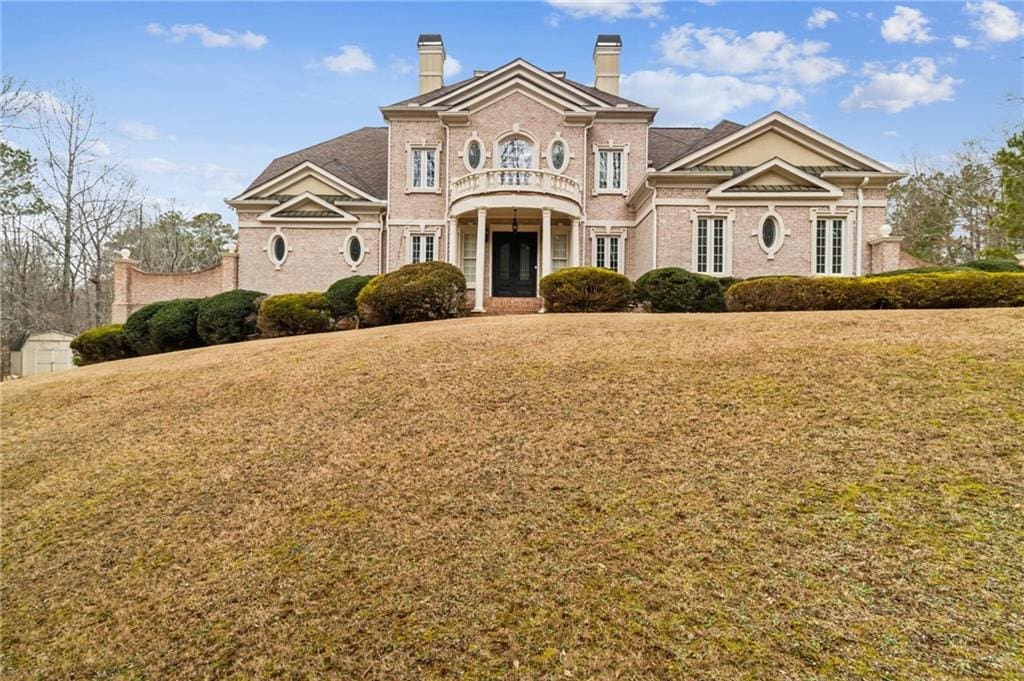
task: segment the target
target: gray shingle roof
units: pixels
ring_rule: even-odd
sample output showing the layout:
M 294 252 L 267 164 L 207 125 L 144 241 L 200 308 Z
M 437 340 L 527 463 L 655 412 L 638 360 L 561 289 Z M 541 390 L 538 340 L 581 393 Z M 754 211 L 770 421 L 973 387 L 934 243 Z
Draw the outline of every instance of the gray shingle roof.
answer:
M 654 152 L 655 145 L 653 139 L 651 140 L 649 154 L 656 170 L 667 167 L 677 160 L 712 144 L 745 127 L 732 121 L 723 120 L 710 129 L 694 129 L 678 128 L 674 130 L 696 130 L 703 131 L 703 135 L 695 139 L 688 147 L 684 148 L 673 155 L 669 155 L 668 149 Z M 661 163 L 655 162 L 655 158 L 667 157 L 668 159 Z M 662 131 L 673 129 L 657 128 L 651 128 L 652 131 L 657 130 Z M 673 145 L 662 143 L 664 147 L 671 149 Z M 681 139 L 686 136 L 678 135 Z M 682 146 L 678 142 L 677 146 Z

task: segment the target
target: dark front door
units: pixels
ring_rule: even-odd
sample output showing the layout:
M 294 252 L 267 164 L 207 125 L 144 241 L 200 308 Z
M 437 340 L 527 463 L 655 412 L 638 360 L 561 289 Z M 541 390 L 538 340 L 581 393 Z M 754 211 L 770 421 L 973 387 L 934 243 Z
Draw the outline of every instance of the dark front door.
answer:
M 492 237 L 492 277 L 494 297 L 536 297 L 537 253 L 537 233 L 493 232 Z

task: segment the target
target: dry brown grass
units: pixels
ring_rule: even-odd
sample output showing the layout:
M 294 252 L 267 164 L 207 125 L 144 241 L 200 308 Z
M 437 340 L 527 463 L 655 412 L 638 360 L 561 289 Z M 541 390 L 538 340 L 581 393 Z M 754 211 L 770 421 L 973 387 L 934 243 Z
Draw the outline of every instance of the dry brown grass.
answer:
M 483 318 L 256 342 L 117 362 L 3 387 L 3 664 L 8 678 L 445 678 L 1022 678 L 1024 669 L 1024 309 L 670 316 L 614 315 Z

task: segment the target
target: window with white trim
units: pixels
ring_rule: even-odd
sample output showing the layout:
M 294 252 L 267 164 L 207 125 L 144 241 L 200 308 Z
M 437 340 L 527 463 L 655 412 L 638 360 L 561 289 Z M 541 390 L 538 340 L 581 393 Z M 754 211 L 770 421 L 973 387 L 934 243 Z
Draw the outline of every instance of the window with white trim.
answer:
M 594 263 L 596 267 L 607 269 L 620 272 L 622 267 L 622 251 L 621 247 L 622 241 L 621 237 L 617 236 L 605 236 L 603 235 L 594 237 Z
M 410 186 L 415 190 L 434 190 L 437 186 L 437 147 L 414 148 L 410 150 L 411 157 L 410 168 Z
M 475 286 L 476 265 L 477 261 L 476 255 L 477 235 L 474 233 L 465 233 L 461 235 L 461 256 L 462 270 L 468 286 Z
M 726 274 L 726 254 L 725 245 L 726 217 L 698 217 L 696 227 L 695 272 L 709 274 Z
M 621 191 L 625 183 L 625 155 L 623 149 L 599 149 L 597 153 L 596 184 L 597 191 Z
M 843 273 L 843 247 L 845 228 L 845 219 L 834 218 L 820 218 L 816 220 L 815 241 L 815 274 L 838 275 Z
M 436 236 L 428 234 L 415 234 L 410 237 L 410 263 L 430 262 L 435 260 L 436 244 Z
M 556 271 L 569 266 L 569 235 L 565 234 L 552 234 L 552 271 Z

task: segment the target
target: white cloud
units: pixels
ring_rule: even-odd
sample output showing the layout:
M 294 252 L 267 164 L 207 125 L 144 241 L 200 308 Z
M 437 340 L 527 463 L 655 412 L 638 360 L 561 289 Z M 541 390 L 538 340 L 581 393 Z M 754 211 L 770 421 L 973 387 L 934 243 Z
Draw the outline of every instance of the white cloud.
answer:
M 443 76 L 445 80 L 452 78 L 461 72 L 461 62 L 456 58 L 450 55 L 447 55 L 443 67 Z
M 342 45 L 338 54 L 326 57 L 313 64 L 338 73 L 347 74 L 358 72 L 366 72 L 375 70 L 375 64 L 372 58 L 361 47 L 354 45 Z
M 117 129 L 123 135 L 134 141 L 151 141 L 165 139 L 173 141 L 177 138 L 173 136 L 165 135 L 160 132 L 157 127 L 149 124 L 134 120 L 125 120 L 120 122 Z
M 847 110 L 870 109 L 881 109 L 889 113 L 897 113 L 913 106 L 953 100 L 956 86 L 962 82 L 950 76 L 939 74 L 934 60 L 930 58 L 915 58 L 910 62 L 900 63 L 895 71 L 885 71 L 880 64 L 865 64 L 865 70 L 868 80 L 855 86 L 850 95 L 842 101 L 842 107 Z
M 845 72 L 845 66 L 838 60 L 821 55 L 829 49 L 829 44 L 822 41 L 793 41 L 782 31 L 760 31 L 741 36 L 731 29 L 703 27 L 688 24 L 670 28 L 657 42 L 662 61 L 666 63 L 728 74 L 760 74 L 760 79 L 786 81 L 795 80 L 805 84 L 821 83 Z
M 240 47 L 251 50 L 256 50 L 265 46 L 269 39 L 264 35 L 256 34 L 250 31 L 241 32 L 225 28 L 222 32 L 215 32 L 203 24 L 175 24 L 168 28 L 158 23 L 149 23 L 146 28 L 148 34 L 163 37 L 169 42 L 176 43 L 182 43 L 190 36 L 197 36 L 200 40 L 202 45 L 209 48 Z
M 934 36 L 930 34 L 929 29 L 930 19 L 919 10 L 904 6 L 897 6 L 892 16 L 883 21 L 881 28 L 881 34 L 886 41 L 892 43 L 912 42 L 923 43 L 935 40 Z
M 972 45 L 971 40 L 964 36 L 954 35 L 951 40 L 955 48 L 962 49 L 968 48 Z
M 993 0 L 984 0 L 980 2 L 967 2 L 966 7 L 966 12 L 975 17 L 971 24 L 976 29 L 990 42 L 1008 42 L 1024 36 L 1024 23 L 1019 15 L 1009 8 Z
M 587 19 L 594 18 L 609 21 L 636 18 L 657 19 L 663 17 L 663 0 L 637 0 L 633 1 L 619 0 L 548 0 L 548 4 L 575 19 Z
M 703 5 L 708 6 L 714 6 L 718 4 L 718 0 L 697 0 L 697 2 Z
M 35 112 L 44 116 L 51 116 L 62 112 L 66 105 L 56 94 L 50 91 L 31 91 L 23 90 L 14 92 L 8 92 L 3 97 L 2 107 L 4 111 Z
M 806 22 L 807 29 L 820 29 L 826 27 L 829 22 L 837 22 L 839 18 L 836 12 L 822 8 L 815 8 Z
M 414 66 L 406 60 L 401 58 L 396 58 L 392 60 L 389 68 L 394 73 L 398 75 L 407 75 L 414 72 Z
M 140 172 L 154 174 L 164 174 L 181 171 L 183 167 L 172 161 L 159 157 L 150 157 L 148 158 L 136 158 L 126 159 L 125 164 L 130 167 Z
M 898 137 L 900 136 L 898 132 L 894 130 L 886 130 L 881 133 L 885 136 L 890 137 Z
M 792 89 L 775 87 L 765 84 L 748 82 L 733 76 L 708 76 L 698 73 L 683 75 L 670 68 L 665 68 L 658 70 L 643 70 L 623 75 L 620 85 L 622 96 L 660 108 L 659 120 L 669 124 L 680 125 L 715 122 L 731 111 L 757 103 L 773 102 L 778 106 L 787 107 L 802 102 L 802 97 Z

